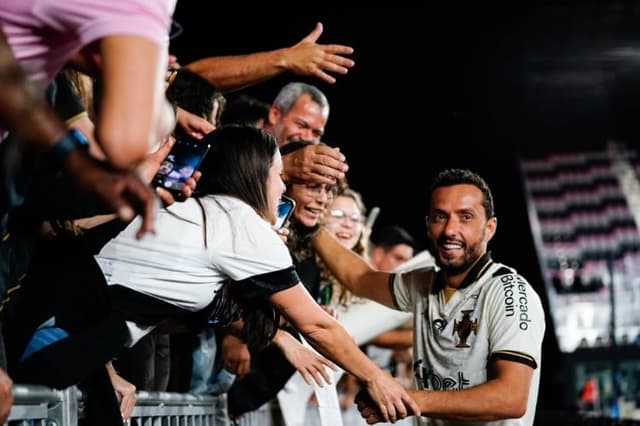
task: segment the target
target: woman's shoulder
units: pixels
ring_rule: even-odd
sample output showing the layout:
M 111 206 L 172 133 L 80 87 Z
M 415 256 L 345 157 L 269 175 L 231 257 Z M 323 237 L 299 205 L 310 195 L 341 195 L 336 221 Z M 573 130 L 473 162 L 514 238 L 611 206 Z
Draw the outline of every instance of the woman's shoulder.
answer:
M 202 205 L 208 213 L 220 215 L 219 214 L 229 215 L 231 213 L 233 217 L 243 217 L 247 215 L 257 215 L 253 209 L 245 202 L 233 196 L 221 195 L 210 195 L 199 199 Z
M 216 195 L 203 197 L 201 200 L 202 205 L 206 213 L 207 221 L 216 224 L 213 226 L 232 229 L 237 232 L 244 229 L 248 233 L 259 232 L 263 229 L 270 229 L 270 225 L 247 203 L 233 196 Z

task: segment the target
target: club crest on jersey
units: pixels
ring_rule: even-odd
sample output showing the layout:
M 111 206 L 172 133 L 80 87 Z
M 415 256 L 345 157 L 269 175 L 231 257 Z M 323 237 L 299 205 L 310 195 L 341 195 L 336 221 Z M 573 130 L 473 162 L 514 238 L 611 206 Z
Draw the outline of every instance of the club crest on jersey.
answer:
M 440 318 L 433 320 L 433 327 L 439 332 L 443 332 L 447 324 L 448 323 L 446 319 Z
M 477 332 L 478 320 L 476 319 L 472 321 L 470 317 L 474 310 L 463 310 L 462 313 L 463 317 L 461 321 L 454 320 L 453 334 L 458 336 L 459 340 L 458 344 L 455 346 L 458 348 L 468 348 L 471 346 L 467 344 L 467 340 L 472 332 Z

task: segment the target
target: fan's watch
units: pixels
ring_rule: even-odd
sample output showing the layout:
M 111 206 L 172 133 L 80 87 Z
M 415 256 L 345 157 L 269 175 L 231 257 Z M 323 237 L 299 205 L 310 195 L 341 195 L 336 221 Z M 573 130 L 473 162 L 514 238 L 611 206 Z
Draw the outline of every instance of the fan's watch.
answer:
M 56 162 L 62 165 L 69 154 L 76 149 L 81 149 L 88 150 L 88 140 L 79 130 L 74 128 L 68 131 L 51 149 L 50 154 Z

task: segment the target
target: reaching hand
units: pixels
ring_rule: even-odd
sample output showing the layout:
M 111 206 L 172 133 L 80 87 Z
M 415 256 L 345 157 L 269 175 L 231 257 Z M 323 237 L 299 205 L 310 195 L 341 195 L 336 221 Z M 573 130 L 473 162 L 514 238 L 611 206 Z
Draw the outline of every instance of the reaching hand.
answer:
M 366 389 L 362 389 L 355 395 L 355 402 L 360 413 L 362 417 L 369 424 L 373 424 L 384 421 L 381 412 L 377 408 L 375 403 L 372 399 L 368 393 Z
M 296 369 L 302 376 L 306 383 L 310 385 L 313 379 L 320 387 L 331 383 L 331 378 L 326 368 L 329 368 L 335 371 L 337 370 L 336 366 L 331 362 L 300 343 L 288 333 L 279 329 L 277 337 L 274 341 L 282 351 L 285 357 Z
M 136 389 L 135 385 L 129 382 L 117 374 L 110 361 L 106 366 L 110 380 L 114 389 L 118 395 L 120 400 L 120 409 L 123 421 L 128 421 L 133 411 L 137 400 Z
M 200 171 L 195 171 L 192 177 L 188 178 L 185 182 L 181 190 L 184 199 L 189 198 L 193 193 L 202 174 Z M 159 197 L 165 206 L 173 204 L 176 200 L 172 193 L 165 189 L 160 187 L 156 187 L 156 192 Z
M 176 119 L 177 123 L 187 134 L 196 139 L 202 139 L 207 134 L 216 129 L 215 126 L 211 123 L 203 118 L 179 107 L 178 106 Z
M 281 240 L 286 244 L 288 240 L 288 236 L 290 232 L 288 228 L 285 226 L 284 226 L 277 230 L 276 231 Z
M 176 141 L 174 137 L 168 137 L 165 142 L 153 153 L 148 155 L 136 168 L 137 172 L 146 183 L 151 183 L 161 164 L 170 152 Z M 181 191 L 185 199 L 191 196 L 197 185 L 197 181 L 201 178 L 201 171 L 196 171 L 191 178 L 187 179 Z M 163 188 L 157 187 L 156 192 L 164 206 L 172 205 L 176 200 L 171 192 Z
M 14 398 L 13 396 L 12 389 L 13 382 L 3 369 L 0 368 L 0 424 L 4 424 L 8 417 L 10 413 Z
M 420 411 L 418 405 L 404 388 L 392 377 L 381 369 L 377 374 L 365 383 L 365 387 L 356 397 L 356 402 L 361 415 L 366 419 L 368 424 L 372 424 L 381 421 L 389 421 L 393 423 L 410 415 L 420 416 Z
M 226 370 L 240 377 L 242 377 L 250 371 L 250 364 L 251 356 L 246 344 L 239 338 L 231 334 L 227 334 L 223 337 L 222 346 L 222 353 L 223 365 Z
M 339 180 L 343 179 L 349 167 L 345 162 L 346 158 L 340 151 L 339 148 L 334 148 L 324 145 L 310 144 L 298 149 L 297 149 L 283 156 L 283 165 L 285 177 L 285 181 L 299 181 L 330 185 L 334 184 Z
M 114 171 L 107 163 L 101 162 L 93 158 L 85 151 L 81 149 L 75 149 L 66 157 L 65 166 L 66 174 L 81 191 L 93 195 L 105 205 L 110 211 L 115 212 L 122 221 L 130 221 L 138 212 L 142 217 L 142 224 L 137 234 L 138 239 L 146 233 L 154 233 L 153 225 L 155 202 L 155 198 L 150 188 L 138 175 L 131 171 Z
M 138 174 L 146 183 L 150 184 L 157 172 L 161 164 L 165 159 L 175 144 L 175 139 L 171 136 L 165 139 L 164 143 L 160 144 L 156 151 L 147 155 L 145 159 L 137 165 L 136 170 Z
M 353 54 L 353 48 L 349 46 L 334 44 L 317 44 L 316 42 L 324 30 L 321 23 L 317 23 L 315 29 L 298 43 L 285 51 L 285 66 L 287 70 L 295 74 L 302 75 L 314 76 L 332 85 L 337 80 L 326 72 L 332 72 L 340 74 L 346 74 L 349 68 L 354 67 L 354 61 L 343 56 Z

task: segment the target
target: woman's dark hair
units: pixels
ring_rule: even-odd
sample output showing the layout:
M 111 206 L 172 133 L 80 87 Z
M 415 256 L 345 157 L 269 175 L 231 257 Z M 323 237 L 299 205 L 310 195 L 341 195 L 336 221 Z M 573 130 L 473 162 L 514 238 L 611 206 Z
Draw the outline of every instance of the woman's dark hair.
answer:
M 238 124 L 256 127 L 263 127 L 259 124 L 267 122 L 270 105 L 256 98 L 241 94 L 230 100 L 226 105 L 220 116 L 220 123 L 224 125 L 229 124 Z
M 280 319 L 280 313 L 271 304 L 266 296 L 262 297 L 246 298 L 239 299 L 240 312 L 243 320 L 243 326 L 240 337 L 246 344 L 249 350 L 253 352 L 262 348 L 269 344 L 274 337 L 279 327 Z
M 280 321 L 280 312 L 274 309 L 268 300 L 268 295 L 255 288 L 248 288 L 246 283 L 239 283 L 227 279 L 216 293 L 209 316 L 209 324 L 223 329 L 229 326 L 232 322 L 243 319 L 243 326 L 239 336 L 252 352 L 266 346 L 274 337 L 279 327 Z
M 198 75 L 185 69 L 179 69 L 172 71 L 176 74 L 170 79 L 170 83 L 165 92 L 168 101 L 173 105 L 181 108 L 205 119 L 213 124 L 217 125 L 221 114 L 225 106 L 226 101 L 223 95 L 210 83 L 205 79 Z M 176 126 L 174 133 L 176 138 L 179 139 L 190 136 L 179 126 Z M 216 116 L 212 118 L 212 114 L 214 107 L 214 103 L 218 103 L 218 108 L 216 112 Z
M 235 197 L 247 203 L 261 216 L 272 223 L 275 219 L 267 197 L 267 185 L 270 169 L 278 147 L 274 137 L 263 130 L 247 126 L 230 125 L 218 129 L 205 136 L 200 143 L 209 143 L 211 147 L 200 168 L 202 175 L 198 183 L 198 191 L 193 197 L 200 198 L 207 195 L 226 195 Z M 274 337 L 278 327 L 280 317 L 278 312 L 270 305 L 265 294 L 257 294 L 250 296 L 248 291 L 238 291 L 243 287 L 233 282 L 229 282 L 217 292 L 213 317 L 223 320 L 217 324 L 224 327 L 231 321 L 241 316 L 244 321 L 242 337 L 251 350 L 264 346 Z
M 273 210 L 269 204 L 267 193 L 267 185 L 269 170 L 278 147 L 274 137 L 263 130 L 247 126 L 228 125 L 218 129 L 208 134 L 202 139 L 202 143 L 209 143 L 211 147 L 200 167 L 202 174 L 197 186 L 196 198 L 212 194 L 233 196 L 247 203 L 262 217 L 271 223 L 275 220 Z
M 185 69 L 179 69 L 171 80 L 165 92 L 168 101 L 205 119 L 209 118 L 212 112 L 214 95 L 217 93 L 215 87 L 206 80 L 198 75 Z

